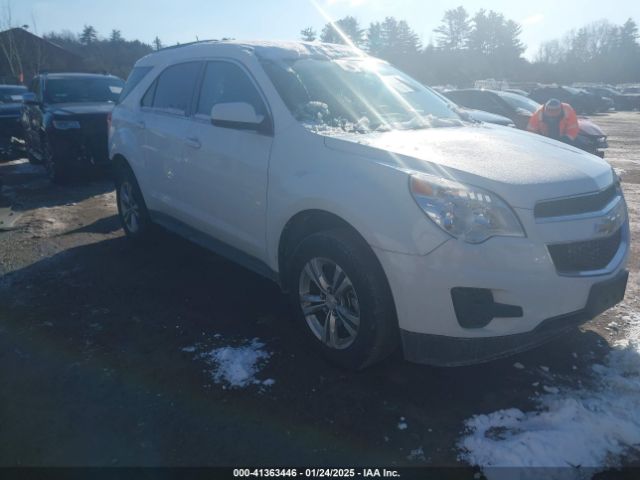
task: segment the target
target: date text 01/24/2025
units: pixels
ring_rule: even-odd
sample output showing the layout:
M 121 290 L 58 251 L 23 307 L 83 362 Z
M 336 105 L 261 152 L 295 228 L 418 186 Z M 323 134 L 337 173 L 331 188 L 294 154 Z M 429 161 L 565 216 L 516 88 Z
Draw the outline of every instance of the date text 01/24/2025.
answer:
M 288 477 L 293 478 L 297 477 L 306 478 L 352 478 L 356 477 L 371 478 L 389 478 L 400 477 L 399 471 L 394 470 L 374 468 L 352 469 L 309 468 L 302 469 L 290 468 L 268 468 L 266 469 L 234 469 L 233 474 L 234 478 L 251 477 L 275 478 L 280 477 Z

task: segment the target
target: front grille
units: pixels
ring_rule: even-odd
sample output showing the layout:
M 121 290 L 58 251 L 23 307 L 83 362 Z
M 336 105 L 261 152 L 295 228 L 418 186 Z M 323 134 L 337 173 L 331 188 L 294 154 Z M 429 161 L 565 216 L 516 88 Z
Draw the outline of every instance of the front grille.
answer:
M 592 240 L 553 245 L 549 245 L 548 249 L 557 271 L 566 274 L 599 270 L 608 266 L 619 249 L 622 239 L 622 227 L 617 232 L 608 237 Z
M 541 202 L 536 205 L 534 209 L 534 214 L 536 218 L 546 218 L 571 215 L 577 215 L 601 210 L 605 207 L 615 198 L 618 193 L 617 184 L 613 184 L 600 192 L 593 193 L 579 196 Z

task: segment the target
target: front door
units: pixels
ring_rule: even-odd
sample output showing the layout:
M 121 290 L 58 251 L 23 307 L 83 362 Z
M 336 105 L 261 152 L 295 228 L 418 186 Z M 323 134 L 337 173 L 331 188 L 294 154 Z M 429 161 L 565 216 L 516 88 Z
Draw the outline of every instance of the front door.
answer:
M 181 183 L 181 195 L 189 201 L 195 227 L 224 242 L 257 258 L 264 258 L 265 252 L 266 204 L 269 160 L 273 136 L 250 130 L 218 127 L 211 124 L 211 111 L 215 104 L 240 102 L 251 104 L 259 115 L 269 116 L 265 101 L 247 71 L 236 63 L 225 61 L 211 61 L 206 63 L 201 89 L 195 105 L 193 119 L 187 136 L 185 161 L 179 174 L 185 181 Z

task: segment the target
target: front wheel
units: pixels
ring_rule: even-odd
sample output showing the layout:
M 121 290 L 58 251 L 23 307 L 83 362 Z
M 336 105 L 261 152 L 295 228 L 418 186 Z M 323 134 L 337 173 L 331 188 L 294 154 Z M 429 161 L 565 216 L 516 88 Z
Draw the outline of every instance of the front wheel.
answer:
M 398 344 L 398 330 L 394 304 L 386 278 L 377 259 L 366 243 L 348 230 L 339 229 L 313 234 L 301 242 L 292 259 L 289 282 L 295 316 L 310 340 L 327 359 L 343 367 L 356 370 L 362 369 L 382 360 L 393 352 Z

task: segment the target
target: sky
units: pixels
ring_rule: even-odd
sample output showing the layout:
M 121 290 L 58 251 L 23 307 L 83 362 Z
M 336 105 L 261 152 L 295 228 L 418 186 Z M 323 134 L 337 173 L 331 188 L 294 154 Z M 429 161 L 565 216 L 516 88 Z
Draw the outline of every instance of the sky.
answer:
M 441 0 L 148 0 L 0 0 L 0 6 L 10 5 L 14 25 L 29 25 L 30 30 L 38 34 L 62 30 L 81 31 L 84 25 L 93 25 L 101 36 L 107 37 L 112 29 L 119 29 L 126 39 L 137 39 L 149 43 L 157 36 L 166 45 L 204 39 L 228 37 L 239 39 L 298 40 L 300 29 L 310 26 L 319 31 L 326 21 L 313 2 L 334 19 L 349 15 L 355 16 L 364 27 L 389 15 L 406 20 L 425 44 L 435 38 L 432 30 L 438 26 L 445 10 L 463 5 L 471 14 L 481 8 L 498 11 L 521 24 L 523 31 L 521 38 L 528 48 L 525 55 L 532 58 L 541 42 L 563 36 L 567 31 L 601 19 L 620 24 L 630 17 L 640 24 L 640 0 L 536 0 L 532 1 L 492 0 L 445 1 Z

